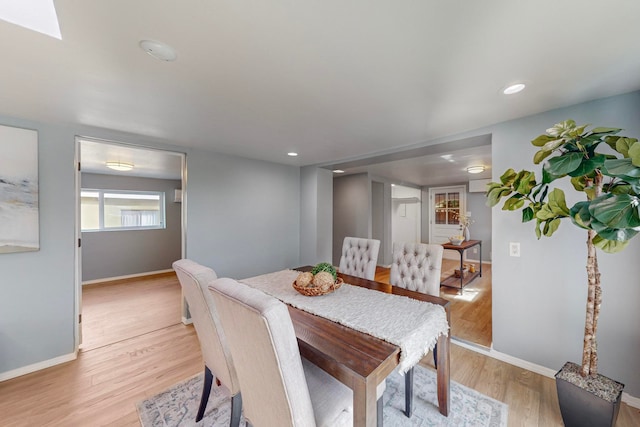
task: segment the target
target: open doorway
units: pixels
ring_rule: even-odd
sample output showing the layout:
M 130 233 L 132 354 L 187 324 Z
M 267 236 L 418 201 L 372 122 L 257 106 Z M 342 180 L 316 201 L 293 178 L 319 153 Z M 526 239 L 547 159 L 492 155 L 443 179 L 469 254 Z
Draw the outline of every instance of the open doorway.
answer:
M 78 236 L 77 267 L 78 286 L 77 309 L 80 315 L 76 342 L 84 352 L 179 323 L 182 315 L 180 286 L 171 268 L 172 262 L 183 257 L 184 240 L 182 194 L 186 190 L 183 179 L 184 154 L 82 137 L 76 139 L 77 158 L 80 166 L 77 173 L 77 232 Z

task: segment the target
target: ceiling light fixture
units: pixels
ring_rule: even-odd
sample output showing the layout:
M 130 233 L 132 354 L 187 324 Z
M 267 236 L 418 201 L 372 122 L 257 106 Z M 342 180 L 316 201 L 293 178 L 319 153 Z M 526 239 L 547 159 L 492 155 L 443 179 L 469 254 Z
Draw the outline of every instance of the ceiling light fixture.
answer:
M 108 161 L 107 163 L 106 161 L 106 166 L 111 169 L 118 171 L 128 171 L 132 170 L 134 166 L 133 164 L 119 161 Z
M 473 174 L 475 174 L 480 173 L 485 171 L 485 167 L 481 165 L 477 166 L 471 166 L 466 169 L 468 173 Z
M 526 85 L 522 83 L 518 83 L 509 86 L 504 89 L 503 92 L 505 95 L 511 95 L 519 92 L 523 90 L 526 86 Z
M 290 152 L 286 154 L 289 156 L 294 157 L 298 156 L 298 153 L 294 152 Z
M 346 171 L 339 169 L 335 169 L 334 171 L 333 169 L 333 173 L 340 174 L 344 173 Z
M 143 40 L 139 42 L 140 48 L 153 57 L 162 61 L 171 62 L 177 60 L 177 54 L 175 50 L 171 47 L 164 43 L 158 41 L 148 40 Z

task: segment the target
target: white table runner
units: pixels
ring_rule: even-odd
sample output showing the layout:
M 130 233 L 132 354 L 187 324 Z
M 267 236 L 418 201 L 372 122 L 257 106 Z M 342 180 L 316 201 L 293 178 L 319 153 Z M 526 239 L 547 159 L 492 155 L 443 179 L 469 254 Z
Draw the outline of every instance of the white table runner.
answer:
M 441 334 L 447 335 L 449 328 L 445 311 L 442 306 L 409 298 L 350 285 L 346 283 L 333 293 L 317 297 L 310 297 L 302 295 L 291 286 L 300 272 L 290 270 L 284 270 L 241 280 L 241 282 L 267 293 L 292 306 L 328 319 L 399 346 L 401 350 L 399 368 L 400 373 L 405 373 L 433 348 Z

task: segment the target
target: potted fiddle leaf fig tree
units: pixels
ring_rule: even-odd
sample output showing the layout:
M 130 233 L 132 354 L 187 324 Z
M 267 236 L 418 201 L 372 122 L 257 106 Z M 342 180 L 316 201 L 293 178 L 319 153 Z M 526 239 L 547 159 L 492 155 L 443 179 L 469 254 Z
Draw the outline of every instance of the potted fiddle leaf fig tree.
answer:
M 581 366 L 568 362 L 555 376 L 562 416 L 566 426 L 598 426 L 615 424 L 624 385 L 598 374 L 596 335 L 602 295 L 596 248 L 608 253 L 622 251 L 640 230 L 640 144 L 637 139 L 617 135 L 622 129 L 598 127 L 588 130 L 588 125 L 577 126 L 572 119 L 557 124 L 530 142 L 538 149 L 533 158 L 534 165 L 542 163 L 541 180 L 537 179 L 534 172 L 525 170 L 519 172 L 509 169 L 500 178 L 500 182 L 491 182 L 487 187 L 488 206 L 493 207 L 503 201 L 502 209 L 508 211 L 521 211 L 522 222 L 534 222 L 537 238 L 552 236 L 565 218 L 587 233 L 587 300 L 583 350 Z M 575 191 L 583 194 L 585 199 L 568 208 L 563 190 L 551 185 L 564 178 L 569 179 Z

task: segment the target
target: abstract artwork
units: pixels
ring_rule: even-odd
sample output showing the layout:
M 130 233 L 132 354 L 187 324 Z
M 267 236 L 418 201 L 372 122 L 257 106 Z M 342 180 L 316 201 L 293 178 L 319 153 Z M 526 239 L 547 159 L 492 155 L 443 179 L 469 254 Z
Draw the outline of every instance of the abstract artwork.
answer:
M 35 251 L 39 250 L 39 212 L 38 189 L 38 136 L 37 131 L 0 125 L 0 254 L 5 253 Z

